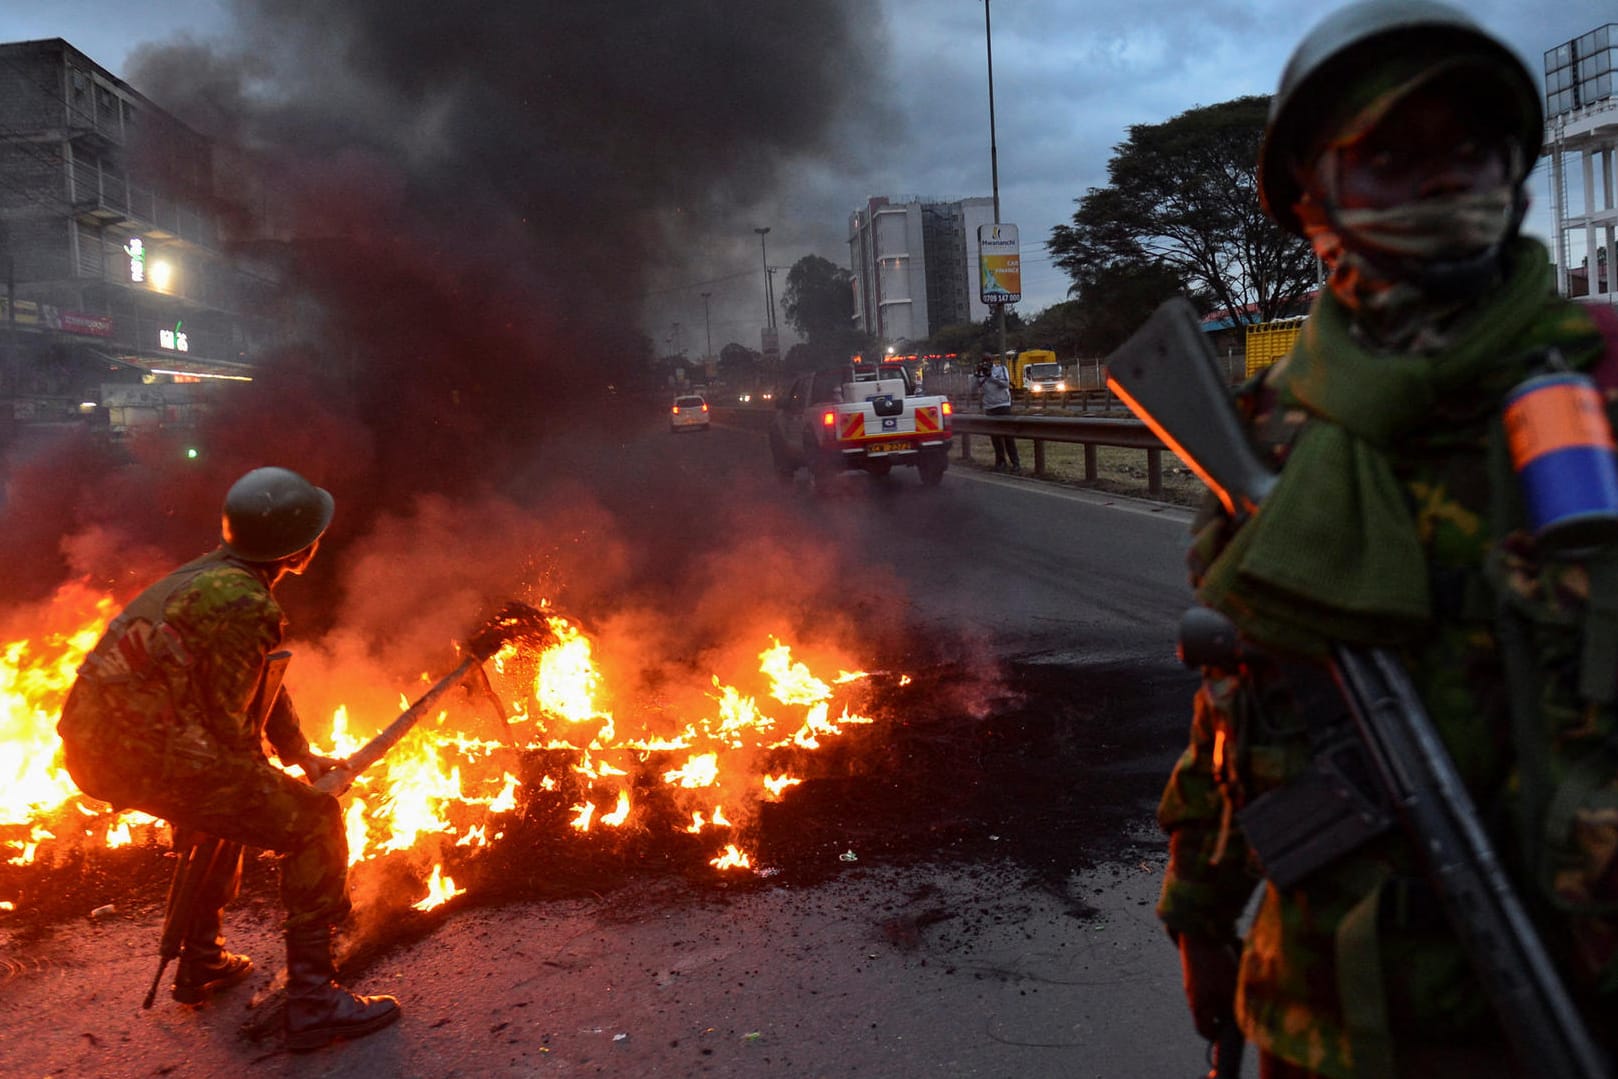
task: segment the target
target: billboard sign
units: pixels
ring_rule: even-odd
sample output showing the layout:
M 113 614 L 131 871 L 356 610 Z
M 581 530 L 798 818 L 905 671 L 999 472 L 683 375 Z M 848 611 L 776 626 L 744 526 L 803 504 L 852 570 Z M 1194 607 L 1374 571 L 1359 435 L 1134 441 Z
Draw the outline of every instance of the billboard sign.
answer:
M 1018 303 L 1021 299 L 1019 238 L 1017 226 L 1010 224 L 983 224 L 978 228 L 980 299 L 989 305 Z

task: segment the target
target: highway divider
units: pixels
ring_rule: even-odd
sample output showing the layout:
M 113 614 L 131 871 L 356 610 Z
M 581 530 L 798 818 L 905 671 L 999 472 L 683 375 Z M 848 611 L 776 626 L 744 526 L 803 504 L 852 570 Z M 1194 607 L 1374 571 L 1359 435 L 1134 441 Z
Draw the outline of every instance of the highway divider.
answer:
M 1102 446 L 1141 450 L 1145 453 L 1148 490 L 1152 497 L 1162 497 L 1163 455 L 1166 446 L 1142 423 L 1133 419 L 1081 416 L 1064 417 L 1019 415 L 987 416 L 956 411 L 951 420 L 960 458 L 970 457 L 970 439 L 977 436 L 1002 435 L 1033 442 L 1033 475 L 1042 478 L 1046 475 L 1045 451 L 1047 442 L 1075 443 L 1084 446 L 1084 480 L 1092 483 L 1099 477 L 1096 448 Z M 768 431 L 773 408 L 718 407 L 713 410 L 715 418 L 725 425 L 749 430 Z

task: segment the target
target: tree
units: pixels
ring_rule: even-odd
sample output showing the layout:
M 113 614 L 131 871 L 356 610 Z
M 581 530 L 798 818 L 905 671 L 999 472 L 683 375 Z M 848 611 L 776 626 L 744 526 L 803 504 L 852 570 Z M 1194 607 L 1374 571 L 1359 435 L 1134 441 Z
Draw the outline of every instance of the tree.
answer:
M 1166 264 L 1146 261 L 1119 261 L 1096 272 L 1078 294 L 1083 310 L 1083 324 L 1079 335 L 1081 352 L 1096 357 L 1107 355 L 1125 341 L 1163 301 L 1173 296 L 1190 294 L 1201 311 L 1212 307 L 1205 294 L 1191 288 L 1179 270 Z
M 718 355 L 717 366 L 720 377 L 730 384 L 737 385 L 751 385 L 756 381 L 761 371 L 762 359 L 760 353 L 736 342 L 731 342 L 722 347 Z
M 1060 357 L 1067 358 L 1096 355 L 1086 340 L 1089 325 L 1084 306 L 1078 299 L 1051 305 L 1032 319 L 1024 336 L 1029 341 L 1057 352 Z
M 819 348 L 836 344 L 849 332 L 854 314 L 851 273 L 816 255 L 807 255 L 797 261 L 788 273 L 783 301 L 783 310 L 787 320 L 810 345 Z
M 1106 294 L 1117 291 L 1138 296 L 1176 278 L 1209 306 L 1237 311 L 1252 303 L 1257 320 L 1266 321 L 1291 312 L 1314 285 L 1314 261 L 1308 243 L 1279 229 L 1260 209 L 1257 192 L 1257 159 L 1269 102 L 1266 96 L 1247 96 L 1219 104 L 1191 109 L 1160 124 L 1131 125 L 1127 140 L 1114 148 L 1106 187 L 1091 188 L 1080 201 L 1071 224 L 1054 227 L 1049 248 L 1073 282 L 1070 292 L 1084 303 L 1088 316 L 1102 313 Z

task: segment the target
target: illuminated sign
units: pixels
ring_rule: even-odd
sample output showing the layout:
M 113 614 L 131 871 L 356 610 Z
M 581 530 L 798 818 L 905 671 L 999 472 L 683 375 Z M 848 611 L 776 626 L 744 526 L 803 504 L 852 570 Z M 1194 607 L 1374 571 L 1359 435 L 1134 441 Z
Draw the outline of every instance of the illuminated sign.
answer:
M 183 320 L 177 322 L 173 329 L 159 329 L 159 343 L 162 348 L 174 351 L 185 352 L 189 351 L 188 339 L 186 334 L 182 332 Z
M 143 240 L 138 237 L 133 237 L 122 249 L 130 259 L 129 267 L 130 281 L 137 283 L 144 283 L 146 276 L 145 261 L 146 257 Z
M 978 235 L 981 301 L 988 305 L 1018 303 L 1021 299 L 1019 238 L 1017 226 L 1009 224 L 987 224 L 979 226 Z

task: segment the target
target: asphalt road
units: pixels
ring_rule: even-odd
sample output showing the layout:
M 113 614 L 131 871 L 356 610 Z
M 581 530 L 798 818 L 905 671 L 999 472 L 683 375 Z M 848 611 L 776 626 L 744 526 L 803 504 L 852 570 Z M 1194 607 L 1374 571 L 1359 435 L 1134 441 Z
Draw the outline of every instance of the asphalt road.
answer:
M 1182 736 L 1192 680 L 1173 661 L 1173 625 L 1189 598 L 1183 579 L 1184 510 L 952 468 L 935 490 L 902 469 L 881 482 L 853 474 L 827 497 L 771 477 L 762 435 L 733 429 L 671 435 L 657 414 L 610 432 L 578 429 L 507 492 L 542 513 L 589 498 L 596 545 L 613 550 L 614 575 L 571 597 L 571 610 L 629 589 L 699 638 L 735 617 L 715 595 L 865 640 L 873 659 L 919 672 L 903 723 L 868 755 L 878 764 L 807 791 L 765 831 L 765 864 L 773 851 L 781 871 L 725 883 L 647 865 L 586 888 L 491 890 L 481 902 L 446 907 L 347 971 L 357 990 L 398 994 L 406 1016 L 397 1026 L 355 1044 L 294 1056 L 263 1032 L 278 955 L 274 893 L 260 882 L 227 916 L 232 945 L 257 956 L 266 974 L 204 1009 L 138 1006 L 153 971 L 159 896 L 106 884 L 115 908 L 43 926 L 0 920 L 0 1075 L 632 1076 L 1145 1077 L 1200 1074 L 1203 1049 L 1184 1014 L 1174 954 L 1150 914 L 1165 849 L 1148 816 Z M 553 851 L 555 877 L 570 870 Z

